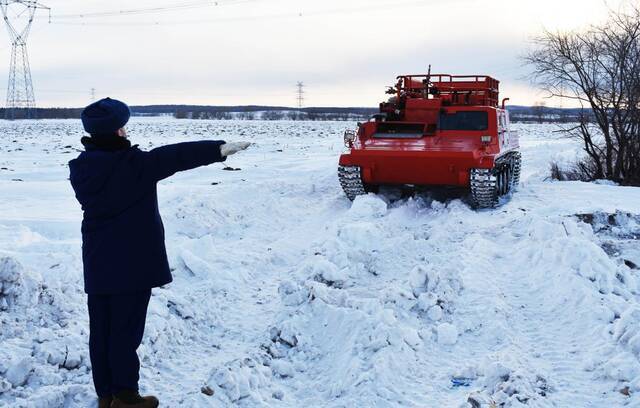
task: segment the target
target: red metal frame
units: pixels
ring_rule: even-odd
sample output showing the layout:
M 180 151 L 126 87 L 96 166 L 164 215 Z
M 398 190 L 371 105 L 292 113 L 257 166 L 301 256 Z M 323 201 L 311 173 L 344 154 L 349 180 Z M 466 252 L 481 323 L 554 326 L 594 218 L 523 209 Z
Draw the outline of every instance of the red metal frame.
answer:
M 461 75 L 439 74 L 421 74 L 417 75 L 402 75 L 397 77 L 397 97 L 400 98 L 404 92 L 407 96 L 427 99 L 431 96 L 435 99 L 439 99 L 443 101 L 447 101 L 454 105 L 478 105 L 498 107 L 499 81 L 487 75 Z

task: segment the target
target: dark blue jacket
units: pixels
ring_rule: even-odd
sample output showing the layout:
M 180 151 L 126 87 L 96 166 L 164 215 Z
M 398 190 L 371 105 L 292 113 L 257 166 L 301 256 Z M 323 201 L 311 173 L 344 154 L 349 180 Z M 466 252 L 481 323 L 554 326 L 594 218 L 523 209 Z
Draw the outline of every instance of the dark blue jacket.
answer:
M 157 182 L 175 173 L 224 160 L 220 153 L 220 146 L 224 141 L 201 141 L 181 143 L 159 147 L 148 152 L 127 145 L 115 151 L 104 150 L 85 142 L 86 150 L 69 163 L 71 184 L 84 213 L 82 227 L 85 292 L 91 294 L 111 294 L 135 292 L 167 284 L 172 281 L 164 241 L 164 229 L 158 208 L 157 195 Z

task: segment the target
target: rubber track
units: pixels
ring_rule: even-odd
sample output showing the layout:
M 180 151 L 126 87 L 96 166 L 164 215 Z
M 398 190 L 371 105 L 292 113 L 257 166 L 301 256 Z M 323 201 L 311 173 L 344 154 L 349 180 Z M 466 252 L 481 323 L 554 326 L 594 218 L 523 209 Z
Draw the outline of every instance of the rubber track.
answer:
M 492 208 L 498 205 L 500 196 L 497 190 L 497 176 L 500 171 L 504 171 L 510 166 L 510 176 L 508 182 L 509 185 L 507 193 L 513 191 L 519 183 L 521 171 L 521 156 L 519 152 L 512 152 L 500 158 L 493 169 L 471 169 L 470 174 L 471 199 L 474 207 L 479 208 Z M 359 195 L 366 195 L 367 193 L 361 175 L 361 170 L 359 166 L 338 166 L 338 176 L 340 184 L 346 196 L 352 201 Z
M 360 166 L 339 166 L 338 171 L 338 178 L 345 195 L 352 201 L 359 195 L 365 195 L 367 194 L 362 180 Z
M 510 170 L 509 175 L 507 194 L 515 189 L 519 184 L 521 169 L 521 156 L 519 152 L 513 152 L 505 155 L 497 160 L 493 169 L 471 169 L 470 176 L 471 199 L 474 207 L 479 208 L 492 208 L 498 205 L 500 196 L 497 184 L 499 174 L 503 171 Z

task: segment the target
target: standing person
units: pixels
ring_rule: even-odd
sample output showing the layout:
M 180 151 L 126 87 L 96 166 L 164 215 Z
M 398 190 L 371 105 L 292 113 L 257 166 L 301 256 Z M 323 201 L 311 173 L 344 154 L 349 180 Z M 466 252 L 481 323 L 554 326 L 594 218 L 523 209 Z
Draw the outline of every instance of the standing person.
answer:
M 167 284 L 172 281 L 165 248 L 163 224 L 158 210 L 157 183 L 177 172 L 222 161 L 228 156 L 248 147 L 249 143 L 226 143 L 222 141 L 203 141 L 180 143 L 159 147 L 147 152 L 130 143 L 124 128 L 130 117 L 130 109 L 122 102 L 107 98 L 87 106 L 83 111 L 81 117 L 84 128 L 91 136 L 80 139 L 86 150 L 69 163 L 71 184 L 83 211 L 82 232 L 83 243 L 82 247 L 85 291 L 88 295 L 90 330 L 89 344 L 93 378 L 100 408 L 138 407 L 143 408 L 159 406 L 158 398 L 152 396 L 140 397 L 138 390 L 139 370 L 140 366 L 137 351 L 143 336 L 147 310 L 152 288 Z

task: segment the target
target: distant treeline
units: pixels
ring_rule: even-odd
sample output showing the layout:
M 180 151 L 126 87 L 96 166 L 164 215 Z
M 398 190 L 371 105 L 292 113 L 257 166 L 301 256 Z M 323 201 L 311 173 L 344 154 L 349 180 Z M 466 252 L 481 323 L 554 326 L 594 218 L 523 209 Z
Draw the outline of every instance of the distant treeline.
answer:
M 332 121 L 365 120 L 378 112 L 378 108 L 346 107 L 322 107 L 294 108 L 274 106 L 260 106 L 256 105 L 242 106 L 210 106 L 188 105 L 152 105 L 150 106 L 131 106 L 132 114 L 136 116 L 171 116 L 178 119 L 255 120 L 327 120 Z M 581 116 L 588 114 L 580 109 L 560 108 L 555 108 L 538 105 L 530 107 L 524 106 L 508 106 L 512 122 L 528 122 L 532 123 L 555 122 L 571 122 L 578 121 Z M 34 117 L 40 119 L 79 119 L 82 108 L 38 108 L 31 112 Z M 16 112 L 15 119 L 22 119 L 27 117 L 27 110 L 20 110 Z M 0 119 L 5 118 L 5 109 L 0 107 Z
M 561 123 L 578 122 L 581 118 L 592 119 L 592 115 L 591 111 L 578 108 L 561 108 L 547 107 L 543 105 L 538 105 L 534 106 L 507 106 L 511 122 L 530 123 Z
M 323 107 L 293 108 L 274 106 L 260 106 L 256 105 L 242 106 L 210 106 L 188 105 L 153 105 L 149 106 L 131 106 L 132 116 L 171 116 L 181 119 L 230 119 L 253 120 L 259 119 L 266 120 L 363 120 L 375 113 L 378 109 L 372 108 L 348 107 Z M 83 108 L 38 108 L 29 112 L 25 110 L 16 110 L 14 119 L 22 119 L 29 117 L 40 119 L 79 119 Z M 0 119 L 6 118 L 6 108 L 0 108 Z
M 142 113 L 152 114 L 159 111 L 163 114 L 170 114 L 179 119 L 209 119 L 228 120 L 232 119 L 249 120 L 341 120 L 365 120 L 378 111 L 374 108 L 348 107 L 347 108 L 327 107 L 294 108 L 273 106 L 199 106 L 179 105 L 177 106 L 154 106 L 138 110 Z
M 243 120 L 268 120 L 272 121 L 285 120 L 332 121 L 345 121 L 366 120 L 374 113 L 350 112 L 333 112 L 313 111 L 291 110 L 252 111 L 238 112 L 210 111 L 197 111 L 177 111 L 174 117 L 178 119 L 205 119 L 228 120 L 236 119 Z
M 14 111 L 15 115 L 12 119 L 23 119 L 27 118 L 46 119 L 79 119 L 82 109 L 80 108 L 37 108 L 30 111 L 23 109 L 18 109 Z M 0 119 L 6 119 L 6 108 L 0 108 Z

